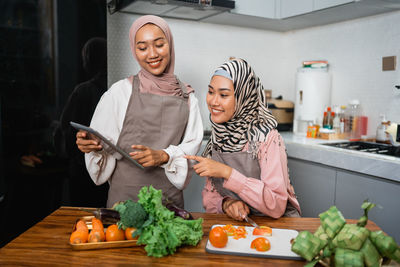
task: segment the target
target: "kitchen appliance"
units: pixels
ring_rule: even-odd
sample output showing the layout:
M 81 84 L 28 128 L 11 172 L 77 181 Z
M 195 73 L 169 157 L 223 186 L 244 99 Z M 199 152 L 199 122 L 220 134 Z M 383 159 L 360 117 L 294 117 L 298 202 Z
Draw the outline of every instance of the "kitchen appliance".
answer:
M 235 8 L 235 1 L 229 0 L 111 0 L 107 5 L 110 15 L 118 11 L 122 12 L 149 15 L 156 15 L 164 17 L 176 18 L 194 20 L 199 20 L 207 18 Z
M 273 116 L 277 119 L 278 123 L 277 130 L 280 131 L 291 131 L 293 128 L 294 107 L 294 103 L 290 101 L 280 99 L 281 97 L 277 99 L 268 99 L 268 108 L 271 112 Z
M 332 143 L 320 144 L 322 145 L 335 147 L 350 150 L 354 150 L 369 153 L 399 157 L 400 159 L 400 146 L 396 146 L 385 144 L 380 144 L 371 142 L 353 141 L 351 142 L 346 142 Z
M 326 107 L 330 106 L 331 90 L 331 77 L 327 68 L 299 68 L 296 77 L 296 95 L 294 115 L 293 132 L 300 135 L 306 135 L 308 124 L 322 124 L 324 111 Z

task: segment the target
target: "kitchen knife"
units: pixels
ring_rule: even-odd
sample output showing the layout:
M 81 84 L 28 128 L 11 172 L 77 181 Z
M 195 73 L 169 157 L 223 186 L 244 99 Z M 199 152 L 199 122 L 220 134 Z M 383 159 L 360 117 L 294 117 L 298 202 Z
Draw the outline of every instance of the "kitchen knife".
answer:
M 245 215 L 244 219 L 249 223 L 256 228 L 260 228 L 258 224 L 253 220 L 246 215 Z

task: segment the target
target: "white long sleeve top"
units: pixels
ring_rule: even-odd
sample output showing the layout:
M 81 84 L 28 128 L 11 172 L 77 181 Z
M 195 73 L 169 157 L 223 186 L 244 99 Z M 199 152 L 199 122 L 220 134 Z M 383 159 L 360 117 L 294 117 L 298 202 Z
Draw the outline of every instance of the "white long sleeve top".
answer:
M 197 98 L 192 92 L 189 96 L 189 104 L 190 110 L 187 124 L 182 142 L 178 146 L 172 145 L 163 150 L 169 155 L 169 161 L 160 167 L 164 168 L 166 176 L 173 185 L 182 191 L 190 180 L 192 174 L 189 161 L 182 156 L 187 155 L 194 155 L 199 151 L 203 135 L 203 127 Z M 131 96 L 132 89 L 132 85 L 128 79 L 123 79 L 113 84 L 110 89 L 103 94 L 96 108 L 90 124 L 90 126 L 108 139 L 114 144 L 116 144 L 121 132 L 129 100 Z M 91 152 L 85 154 L 85 161 L 87 169 L 91 177 L 95 184 L 99 185 L 109 181 L 116 166 L 116 160 L 120 158 L 120 154 L 112 154 L 103 149 L 101 152 Z

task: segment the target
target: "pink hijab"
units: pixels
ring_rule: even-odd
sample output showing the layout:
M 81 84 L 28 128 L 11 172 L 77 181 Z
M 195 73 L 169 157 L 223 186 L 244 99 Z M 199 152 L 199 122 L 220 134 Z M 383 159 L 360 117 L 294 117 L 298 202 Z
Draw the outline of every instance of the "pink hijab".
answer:
M 132 25 L 129 32 L 131 50 L 134 57 L 137 61 L 136 50 L 136 46 L 135 37 L 138 30 L 145 25 L 150 23 L 156 25 L 164 32 L 170 47 L 170 62 L 162 74 L 158 76 L 154 75 L 142 68 L 138 74 L 140 81 L 140 91 L 143 93 L 148 93 L 162 95 L 182 96 L 182 91 L 179 82 L 174 74 L 175 56 L 173 39 L 171 31 L 165 20 L 157 16 L 151 15 L 146 15 L 137 19 Z M 188 93 L 193 92 L 193 90 L 190 85 L 186 85 Z M 130 81 L 132 82 L 132 77 L 130 77 Z

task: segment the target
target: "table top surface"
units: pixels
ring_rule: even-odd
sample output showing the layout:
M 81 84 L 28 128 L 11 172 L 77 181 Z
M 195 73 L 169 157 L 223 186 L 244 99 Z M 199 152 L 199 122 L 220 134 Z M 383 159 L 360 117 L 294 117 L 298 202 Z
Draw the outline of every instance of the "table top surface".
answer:
M 103 265 L 111 266 L 126 264 L 138 266 L 169 266 L 173 265 L 190 266 L 208 266 L 213 265 L 234 267 L 248 264 L 252 266 L 304 266 L 305 261 L 279 259 L 213 254 L 205 252 L 209 232 L 212 225 L 217 224 L 249 225 L 244 222 L 235 221 L 223 214 L 192 213 L 194 218 L 204 218 L 203 226 L 204 236 L 197 246 L 183 246 L 177 249 L 175 254 L 160 258 L 148 257 L 142 246 L 123 248 L 114 248 L 76 251 L 72 249 L 69 243 L 69 238 L 76 219 L 91 214 L 74 207 L 61 207 L 15 239 L 0 249 L 0 266 L 9 265 Z M 273 228 L 292 229 L 299 231 L 307 230 L 313 232 L 317 229 L 320 224 L 319 218 L 286 218 L 274 219 L 266 217 L 251 216 L 260 225 L 267 225 Z M 376 224 L 369 220 L 367 228 L 371 230 L 380 230 Z M 347 220 L 348 223 L 356 223 L 356 220 Z

